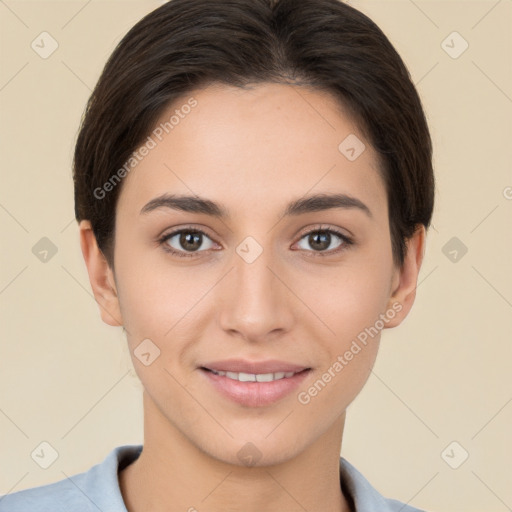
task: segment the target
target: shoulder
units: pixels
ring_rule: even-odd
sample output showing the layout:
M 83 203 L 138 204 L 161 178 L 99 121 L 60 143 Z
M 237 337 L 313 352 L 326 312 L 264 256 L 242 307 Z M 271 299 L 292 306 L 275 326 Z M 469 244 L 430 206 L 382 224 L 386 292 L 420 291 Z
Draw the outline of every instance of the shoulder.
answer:
M 123 445 L 115 448 L 106 456 L 102 462 L 93 466 L 87 471 L 66 478 L 56 482 L 2 495 L 0 495 L 0 512 L 89 512 L 103 510 L 113 512 L 126 512 L 119 486 L 118 473 L 119 466 L 128 464 L 138 457 L 142 449 L 142 445 Z
M 86 497 L 78 489 L 83 487 L 84 479 L 84 473 L 73 476 L 74 477 L 64 479 L 57 482 L 27 489 L 0 496 L 0 512 L 47 512 L 45 511 L 63 512 L 71 510 L 82 511 L 89 511 Z
M 351 501 L 355 512 L 427 512 L 394 499 L 387 498 L 380 494 L 360 472 L 350 463 L 342 457 L 340 457 L 340 472 L 341 486 L 345 495 L 347 495 Z

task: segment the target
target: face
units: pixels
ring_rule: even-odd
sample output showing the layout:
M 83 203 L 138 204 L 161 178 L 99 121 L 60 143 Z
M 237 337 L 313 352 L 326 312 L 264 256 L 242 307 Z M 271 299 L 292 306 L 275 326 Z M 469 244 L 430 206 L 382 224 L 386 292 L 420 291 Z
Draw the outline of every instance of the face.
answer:
M 112 302 L 104 305 L 113 315 L 103 319 L 115 326 L 112 316 L 120 319 L 126 330 L 134 367 L 144 388 L 146 422 L 178 435 L 218 461 L 241 465 L 240 449 L 253 450 L 257 464 L 272 464 L 292 458 L 333 428 L 367 380 L 376 357 L 382 329 L 399 324 L 410 308 L 418 267 L 407 273 L 393 266 L 386 192 L 378 171 L 377 154 L 332 96 L 317 90 L 274 84 L 261 84 L 246 90 L 218 85 L 194 92 L 165 112 L 157 124 L 167 122 L 177 108 L 182 114 L 171 130 L 152 132 L 153 146 L 124 180 L 117 208 Z M 196 199 L 174 203 L 153 200 L 166 195 Z M 259 380 L 278 379 L 272 382 L 239 382 L 235 379 L 252 379 L 252 373 Z M 329 202 L 307 198 L 340 195 Z M 229 376 L 210 372 L 214 369 L 234 372 Z M 229 366 L 236 358 L 249 366 Z M 275 360 L 275 366 L 250 366 Z M 286 371 L 288 376 L 280 379 L 279 370 Z

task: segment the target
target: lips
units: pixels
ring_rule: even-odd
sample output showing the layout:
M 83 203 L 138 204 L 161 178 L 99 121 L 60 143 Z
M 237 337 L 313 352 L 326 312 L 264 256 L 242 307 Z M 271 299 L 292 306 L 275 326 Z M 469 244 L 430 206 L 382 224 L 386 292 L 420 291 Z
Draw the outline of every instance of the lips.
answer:
M 201 367 L 207 370 L 212 370 L 218 372 L 226 372 L 252 374 L 259 375 L 257 374 L 284 373 L 297 373 L 310 368 L 307 366 L 291 363 L 279 360 L 251 361 L 239 359 L 230 359 L 228 360 L 224 360 L 205 363 Z
M 230 378 L 231 371 L 225 375 L 200 367 L 201 374 L 212 387 L 226 399 L 239 405 L 246 407 L 263 407 L 272 405 L 285 398 L 290 396 L 305 380 L 312 370 L 308 369 L 295 373 L 291 372 L 291 376 L 275 379 L 277 373 L 263 374 L 256 374 L 256 380 L 248 380 L 252 375 L 243 373 L 233 374 L 236 378 Z M 279 378 L 283 375 L 282 371 L 279 375 Z
M 240 359 L 228 359 L 208 362 L 198 368 L 208 383 L 224 397 L 242 406 L 249 407 L 262 407 L 271 405 L 288 396 L 301 385 L 311 372 L 312 368 L 304 365 L 278 360 L 253 361 Z

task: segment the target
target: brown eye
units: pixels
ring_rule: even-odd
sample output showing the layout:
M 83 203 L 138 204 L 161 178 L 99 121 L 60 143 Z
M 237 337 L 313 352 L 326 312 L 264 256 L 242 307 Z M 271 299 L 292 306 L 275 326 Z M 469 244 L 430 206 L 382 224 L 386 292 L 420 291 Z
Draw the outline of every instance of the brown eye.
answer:
M 334 254 L 346 249 L 349 246 L 353 244 L 353 241 L 345 235 L 331 228 L 329 229 L 317 229 L 307 232 L 302 236 L 301 240 L 306 242 L 301 246 L 299 242 L 299 248 L 309 252 L 318 253 L 314 255 L 325 256 Z
M 194 256 L 194 253 L 199 253 L 212 248 L 213 243 L 206 233 L 197 229 L 182 229 L 170 233 L 161 238 L 160 242 L 164 247 L 165 250 L 179 256 Z M 205 244 L 205 238 L 209 243 Z
M 179 245 L 186 250 L 197 251 L 200 247 L 202 243 L 202 235 L 197 233 L 183 232 L 179 234 Z
M 324 232 L 323 233 L 317 232 L 318 233 L 308 234 L 308 242 L 313 249 L 318 250 L 327 250 L 331 243 L 331 239 L 332 235 L 330 233 Z

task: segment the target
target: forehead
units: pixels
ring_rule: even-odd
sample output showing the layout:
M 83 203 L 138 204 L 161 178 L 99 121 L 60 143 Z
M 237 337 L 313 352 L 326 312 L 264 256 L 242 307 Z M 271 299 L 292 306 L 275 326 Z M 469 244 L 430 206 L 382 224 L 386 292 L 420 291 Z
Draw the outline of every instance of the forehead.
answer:
M 271 209 L 274 202 L 280 209 L 283 203 L 309 193 L 336 192 L 347 193 L 382 208 L 387 208 L 384 184 L 380 178 L 376 153 L 339 102 L 327 92 L 291 85 L 264 83 L 245 89 L 217 84 L 184 95 L 163 112 L 146 142 L 149 148 L 126 176 L 118 207 L 138 212 L 148 201 L 165 192 L 204 196 L 222 202 L 228 210 L 244 208 L 247 214 L 257 208 Z

